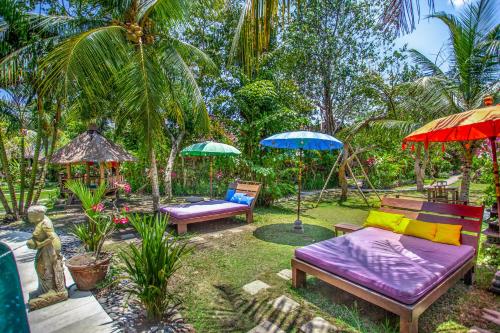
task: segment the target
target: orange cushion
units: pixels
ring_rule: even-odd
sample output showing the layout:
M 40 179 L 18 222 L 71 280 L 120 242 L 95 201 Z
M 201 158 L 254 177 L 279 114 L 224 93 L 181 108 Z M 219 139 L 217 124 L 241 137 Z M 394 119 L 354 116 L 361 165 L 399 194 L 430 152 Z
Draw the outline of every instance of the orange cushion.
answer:
M 433 241 L 436 233 L 437 227 L 436 223 L 432 223 L 424 222 L 416 220 L 410 220 L 407 226 L 404 231 L 404 234 L 407 235 L 416 237 L 426 239 Z
M 437 224 L 437 228 L 435 236 L 433 240 L 435 242 L 460 246 L 460 239 L 462 226 L 460 225 L 441 224 Z

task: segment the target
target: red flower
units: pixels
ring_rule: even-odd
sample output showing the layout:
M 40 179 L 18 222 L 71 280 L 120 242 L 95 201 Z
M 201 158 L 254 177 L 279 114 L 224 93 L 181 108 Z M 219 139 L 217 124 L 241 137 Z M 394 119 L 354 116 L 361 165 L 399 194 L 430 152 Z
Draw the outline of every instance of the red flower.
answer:
M 120 223 L 123 224 L 127 224 L 129 221 L 127 217 L 123 217 L 120 219 Z
M 130 210 L 131 209 L 127 206 L 124 206 L 123 210 L 126 212 L 129 212 Z
M 116 217 L 112 217 L 114 218 L 112 219 L 113 223 L 118 224 L 120 223 L 120 218 Z
M 99 203 L 96 205 L 92 206 L 92 210 L 95 212 L 102 212 L 104 209 L 105 208 L 103 203 Z

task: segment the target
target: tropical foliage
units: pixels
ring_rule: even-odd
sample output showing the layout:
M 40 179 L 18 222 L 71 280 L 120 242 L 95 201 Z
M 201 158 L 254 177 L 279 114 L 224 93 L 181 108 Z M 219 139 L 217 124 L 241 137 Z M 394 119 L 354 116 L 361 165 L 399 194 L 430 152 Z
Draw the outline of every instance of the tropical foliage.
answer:
M 146 310 L 148 319 L 157 321 L 162 319 L 168 309 L 180 303 L 170 289 L 170 280 L 172 276 L 181 266 L 181 261 L 190 251 L 185 242 L 181 243 L 174 236 L 167 233 L 168 218 L 164 215 L 156 218 L 133 215 L 130 220 L 131 225 L 136 229 L 142 241 L 140 245 L 129 244 L 128 248 L 119 254 L 124 264 L 123 271 L 131 282 L 128 292 L 136 297 Z

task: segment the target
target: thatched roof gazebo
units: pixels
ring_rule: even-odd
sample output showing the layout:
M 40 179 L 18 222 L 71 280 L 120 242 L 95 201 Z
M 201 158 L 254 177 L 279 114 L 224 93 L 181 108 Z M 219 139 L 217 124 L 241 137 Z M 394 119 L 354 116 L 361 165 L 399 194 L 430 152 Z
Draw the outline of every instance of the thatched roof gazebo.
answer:
M 86 174 L 84 177 L 85 182 L 89 185 L 93 184 L 94 182 L 99 184 L 105 181 L 108 185 L 108 190 L 113 190 L 117 183 L 123 182 L 123 178 L 119 173 L 119 169 L 120 163 L 135 161 L 134 157 L 124 149 L 101 135 L 94 126 L 88 130 L 81 134 L 66 145 L 54 152 L 52 157 L 49 163 L 62 165 L 66 165 L 66 177 L 60 181 L 61 189 L 63 189 L 65 180 L 74 178 L 71 173 L 71 165 L 76 164 L 86 164 Z M 90 168 L 94 165 L 99 165 L 99 179 L 90 177 Z M 110 169 L 110 174 L 106 177 L 106 169 Z

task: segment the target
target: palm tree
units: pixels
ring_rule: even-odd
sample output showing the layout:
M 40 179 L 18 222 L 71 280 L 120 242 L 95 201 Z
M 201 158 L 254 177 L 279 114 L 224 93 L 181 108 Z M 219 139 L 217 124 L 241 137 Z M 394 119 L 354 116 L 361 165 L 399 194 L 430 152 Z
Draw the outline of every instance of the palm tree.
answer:
M 119 123 L 130 122 L 142 138 L 147 150 L 151 165 L 151 178 L 153 197 L 153 209 L 157 211 L 159 204 L 159 194 L 158 175 L 154 145 L 156 136 L 162 135 L 164 119 L 168 117 L 177 117 L 177 108 L 165 109 L 165 101 L 171 98 L 172 91 L 170 85 L 174 77 L 183 81 L 184 87 L 193 97 L 194 110 L 205 110 L 202 96 L 190 67 L 191 61 L 213 68 L 213 63 L 202 51 L 174 37 L 170 32 L 177 25 L 183 21 L 187 10 L 187 3 L 181 0 L 97 0 L 97 11 L 105 14 L 90 25 L 86 23 L 80 31 L 66 39 L 47 55 L 40 65 L 44 75 L 40 87 L 41 93 L 47 93 L 55 83 L 62 82 L 65 96 L 75 96 L 91 100 L 98 96 L 103 96 L 112 89 L 120 103 L 115 115 L 115 122 Z M 49 20 L 45 19 L 42 23 L 47 27 L 64 26 L 68 22 L 63 18 Z
M 499 68 L 500 25 L 494 25 L 496 10 L 494 0 L 481 0 L 474 3 L 468 3 L 461 13 L 457 16 L 444 13 L 437 13 L 431 17 L 439 20 L 447 26 L 450 35 L 449 44 L 446 50 L 448 69 L 443 69 L 417 50 L 411 50 L 414 61 L 418 64 L 425 75 L 416 82 L 422 91 L 421 98 L 427 107 L 427 112 L 434 115 L 438 114 L 442 116 L 476 108 L 481 105 L 483 97 L 498 90 Z M 460 201 L 468 201 L 472 155 L 472 148 L 470 143 L 463 143 L 464 155 L 463 177 L 461 185 L 460 196 Z

